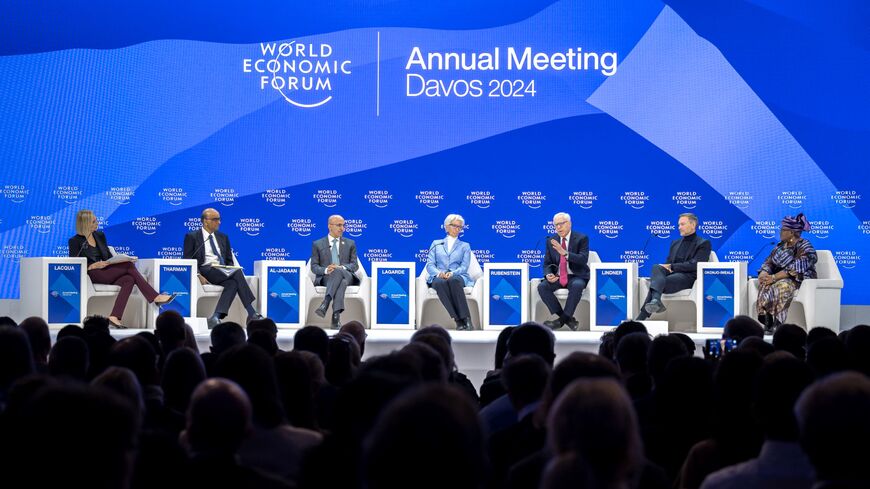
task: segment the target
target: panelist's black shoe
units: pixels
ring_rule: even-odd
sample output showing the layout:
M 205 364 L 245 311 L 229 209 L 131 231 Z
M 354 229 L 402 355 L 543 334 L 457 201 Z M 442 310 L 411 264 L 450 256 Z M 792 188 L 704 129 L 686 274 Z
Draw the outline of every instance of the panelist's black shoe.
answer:
M 645 311 L 650 314 L 654 314 L 666 311 L 665 305 L 658 299 L 653 299 L 644 306 Z
M 576 331 L 579 326 L 579 323 L 577 319 L 573 317 L 569 317 L 571 318 L 567 318 L 567 320 L 563 319 L 563 323 L 567 325 L 572 331 Z
M 341 325 L 340 322 L 340 312 L 335 312 L 332 314 L 331 321 L 331 329 L 339 329 Z
M 473 329 L 473 327 L 471 323 L 470 318 L 464 318 L 456 321 L 457 326 L 456 329 L 459 331 L 468 331 Z
M 246 320 L 246 324 L 248 324 L 252 321 L 259 320 L 265 319 L 264 318 L 261 314 L 257 313 L 248 316 Z
M 325 318 L 328 308 L 328 301 L 324 300 L 320 305 L 315 311 L 315 314 L 321 318 Z
M 561 328 L 564 324 L 562 318 L 554 315 L 552 319 L 544 321 L 543 325 L 553 330 Z
M 207 326 L 209 330 L 213 329 L 215 326 L 221 323 L 221 320 L 218 315 L 215 314 L 207 319 Z

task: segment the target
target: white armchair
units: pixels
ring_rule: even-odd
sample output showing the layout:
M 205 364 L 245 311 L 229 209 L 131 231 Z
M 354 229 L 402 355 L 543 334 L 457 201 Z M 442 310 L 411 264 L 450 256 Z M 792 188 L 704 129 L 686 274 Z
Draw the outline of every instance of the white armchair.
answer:
M 366 328 L 370 327 L 370 279 L 365 269 L 359 259 L 357 259 L 358 268 L 355 274 L 360 281 L 359 285 L 347 287 L 345 293 L 345 310 L 342 314 L 342 321 L 355 320 L 360 321 Z M 324 318 L 320 318 L 314 312 L 325 296 L 326 286 L 314 286 L 315 274 L 311 271 L 310 258 L 306 264 L 308 272 L 308 278 L 305 282 L 307 302 L 302 312 L 306 318 L 305 325 L 312 325 L 328 327 L 330 323 L 330 313 Z
M 202 285 L 198 278 L 194 280 L 198 289 L 196 310 L 197 317 L 208 318 L 213 314 L 223 290 L 223 286 L 209 283 L 209 284 Z M 235 322 L 245 327 L 248 314 L 240 299 L 236 296 L 233 301 L 224 321 L 230 321 Z M 258 295 L 259 278 L 256 276 L 250 276 L 246 275 L 245 279 L 255 298 L 253 305 L 258 310 L 259 293 Z M 238 265 L 239 261 L 238 256 L 234 256 L 234 260 Z
M 438 299 L 437 292 L 426 284 L 429 276 L 424 265 L 422 272 L 416 279 L 416 320 L 417 328 L 434 324 L 438 324 L 448 329 L 456 328 L 454 322 Z M 475 281 L 473 287 L 464 287 L 465 296 L 468 303 L 469 311 L 475 329 L 482 329 L 483 280 L 482 282 L 483 271 L 475 255 L 472 251 L 468 272 L 471 279 Z
M 691 289 L 685 289 L 669 294 L 663 294 L 661 298 L 662 302 L 668 309 L 664 312 L 651 315 L 649 320 L 668 320 L 668 331 L 684 331 L 695 332 L 697 319 L 697 293 L 698 281 L 696 280 Z M 642 305 L 650 289 L 650 280 L 647 276 L 638 280 L 638 311 Z M 719 263 L 718 257 L 715 252 L 711 251 L 708 262 Z
M 840 322 L 841 293 L 844 283 L 831 251 L 827 250 L 817 250 L 818 260 L 816 264 L 817 279 L 807 279 L 803 281 L 790 306 L 787 316 L 787 322 L 800 325 L 808 330 L 812 328 L 822 326 L 839 332 Z M 756 317 L 756 306 L 758 294 L 758 279 L 751 279 L 748 284 L 748 293 L 749 313 L 752 317 Z
M 530 316 L 534 322 L 542 323 L 549 318 L 550 314 L 540 297 L 538 291 L 538 285 L 542 279 L 540 278 L 530 279 L 530 299 L 531 305 Z M 590 328 L 590 315 L 589 288 L 587 287 L 583 292 L 580 302 L 575 310 L 574 317 L 578 320 L 579 324 L 578 330 L 588 331 Z M 560 289 L 555 292 L 556 297 L 563 307 L 568 297 L 568 289 Z M 587 263 L 601 263 L 600 256 L 594 251 L 590 250 Z
M 98 314 L 107 317 L 111 314 L 112 309 L 121 287 L 116 285 L 106 284 L 94 284 L 89 275 L 85 274 L 86 285 L 85 292 L 85 301 L 86 305 L 85 316 Z M 138 328 L 145 328 L 147 323 L 147 311 L 148 303 L 136 286 L 134 288 L 123 314 L 123 322 L 127 327 Z M 108 246 L 111 256 L 117 254 L 113 247 Z

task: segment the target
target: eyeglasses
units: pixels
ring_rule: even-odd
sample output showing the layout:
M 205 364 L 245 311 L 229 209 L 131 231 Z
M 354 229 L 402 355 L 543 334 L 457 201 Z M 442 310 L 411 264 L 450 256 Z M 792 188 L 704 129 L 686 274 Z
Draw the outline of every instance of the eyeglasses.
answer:
M 221 217 L 216 217 L 212 218 L 205 218 L 205 220 L 216 221 L 221 221 Z
M 464 225 L 457 225 L 450 223 L 452 224 L 448 224 L 448 228 L 449 227 L 460 229 L 464 227 Z
M 554 227 L 560 227 L 566 224 L 571 221 L 563 221 L 559 222 L 554 222 Z

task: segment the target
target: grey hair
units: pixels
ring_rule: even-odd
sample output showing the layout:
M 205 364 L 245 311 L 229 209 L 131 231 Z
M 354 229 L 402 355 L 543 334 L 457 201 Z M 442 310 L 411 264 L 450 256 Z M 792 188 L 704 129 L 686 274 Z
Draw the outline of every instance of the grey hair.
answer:
M 465 224 L 465 220 L 464 219 L 461 215 L 457 214 L 450 214 L 445 218 L 444 223 L 444 228 L 446 229 L 448 225 L 454 221 L 454 220 L 458 220 L 462 222 L 463 226 Z
M 571 221 L 571 217 L 568 213 L 564 212 L 559 212 L 554 215 L 552 220 L 555 223 L 557 219 L 561 216 L 563 216 L 566 220 L 570 222 Z
M 334 214 L 329 216 L 327 221 L 328 223 L 334 219 L 335 218 L 339 218 L 343 220 L 344 220 L 343 216 L 336 214 Z
M 688 213 L 683 213 L 679 215 L 679 218 L 685 217 L 690 220 L 694 222 L 695 225 L 697 225 L 699 221 L 697 216 L 693 213 L 687 212 Z
M 218 213 L 218 211 L 214 208 L 207 208 L 202 211 L 200 218 L 200 219 L 203 223 L 206 219 L 206 217 L 209 212 Z

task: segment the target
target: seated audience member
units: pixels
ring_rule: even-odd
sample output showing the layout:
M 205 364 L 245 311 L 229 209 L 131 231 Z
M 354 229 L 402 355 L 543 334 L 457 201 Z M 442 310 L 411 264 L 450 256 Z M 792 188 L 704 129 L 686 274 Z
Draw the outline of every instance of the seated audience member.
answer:
M 324 366 L 327 364 L 328 354 L 329 336 L 322 328 L 315 326 L 305 326 L 297 331 L 294 336 L 293 351 L 308 351 L 317 354 Z
M 220 323 L 211 329 L 210 336 L 211 344 L 209 352 L 202 353 L 201 357 L 208 376 L 214 376 L 214 367 L 219 356 L 224 352 L 237 345 L 244 344 L 246 340 L 245 330 L 238 323 L 226 321 Z
M 740 315 L 728 320 L 725 325 L 722 336 L 723 339 L 731 339 L 736 340 L 738 344 L 748 337 L 756 336 L 763 339 L 764 335 L 764 330 L 760 324 L 749 316 Z
M 51 341 L 49 328 L 45 320 L 39 317 L 28 317 L 19 324 L 19 328 L 27 334 L 31 348 L 34 361 L 35 371 L 39 373 L 48 373 L 48 357 L 51 347 Z
M 779 351 L 786 351 L 790 353 L 800 360 L 804 360 L 806 356 L 806 349 L 808 333 L 801 327 L 794 324 L 787 323 L 778 327 L 774 333 L 772 343 L 775 349 Z
M 812 370 L 818 379 L 833 373 L 844 371 L 850 369 L 850 364 L 847 352 L 846 347 L 838 337 L 826 337 L 818 340 L 809 346 L 807 353 L 807 364 Z
M 87 343 L 79 337 L 75 336 L 68 336 L 58 340 L 52 349 L 49 358 L 49 374 L 54 377 L 66 377 L 70 379 L 85 382 L 87 379 L 87 375 L 89 367 L 89 355 Z

